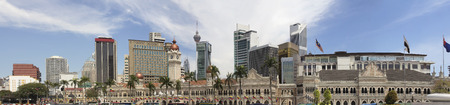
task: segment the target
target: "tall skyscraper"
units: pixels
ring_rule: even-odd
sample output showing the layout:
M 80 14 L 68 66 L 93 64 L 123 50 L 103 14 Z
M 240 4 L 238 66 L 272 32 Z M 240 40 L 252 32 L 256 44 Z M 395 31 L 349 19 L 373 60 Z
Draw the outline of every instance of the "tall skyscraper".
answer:
M 96 82 L 100 82 L 103 83 L 109 80 L 109 79 L 116 80 L 117 70 L 116 43 L 117 42 L 113 39 L 109 37 L 97 37 L 99 38 L 95 38 L 96 46 L 95 54 L 96 54 L 96 73 Z
M 278 46 L 274 45 L 267 44 L 267 45 L 260 46 L 256 47 L 252 47 L 249 51 L 249 65 L 248 69 L 253 69 L 257 70 L 257 73 L 263 76 L 269 76 L 269 69 L 265 67 L 264 66 L 264 62 L 269 59 L 273 57 L 278 60 Z
M 187 73 L 191 72 L 190 69 L 189 60 L 186 58 L 184 61 L 183 66 L 185 73 Z
M 278 50 L 278 61 L 282 61 L 281 58 L 288 57 L 292 57 L 293 59 L 293 65 L 294 71 L 293 71 L 297 76 L 298 70 L 297 70 L 300 60 L 299 52 L 299 48 L 296 44 L 289 42 L 288 42 L 278 45 L 279 49 Z M 282 72 L 281 68 L 282 64 L 280 62 L 278 68 L 279 83 L 280 83 L 284 82 L 280 80 L 282 80 Z M 294 77 L 294 81 L 296 78 L 296 76 L 295 76 Z
M 236 31 L 234 31 L 234 66 L 239 66 L 243 65 L 243 66 L 248 68 L 248 53 L 251 47 L 254 47 L 258 45 L 258 36 L 256 31 L 252 30 L 250 30 L 250 26 L 248 25 L 243 25 L 237 24 L 236 27 Z
M 94 57 L 95 59 L 95 55 L 94 54 L 85 61 L 82 70 L 83 68 L 82 72 L 82 76 L 87 77 L 89 77 L 92 82 L 96 82 L 96 78 L 97 80 L 96 75 L 97 77 L 96 73 L 97 72 L 96 69 L 95 63 L 96 64 Z
M 154 83 L 159 81 L 159 77 L 166 76 L 168 76 L 168 68 L 167 49 L 166 45 L 172 45 L 164 43 L 165 39 L 166 38 L 162 38 L 160 33 L 153 33 L 153 32 L 149 34 L 150 40 L 149 38 L 150 41 L 139 40 L 135 40 L 129 39 L 129 55 L 128 59 L 129 67 L 129 75 L 135 75 L 136 73 L 140 73 L 142 74 L 144 78 L 143 77 L 144 82 L 152 82 Z
M 124 64 L 123 79 L 124 81 L 128 81 L 130 73 L 129 64 L 129 55 L 125 54 L 124 57 Z
M 69 65 L 67 63 L 67 59 L 64 58 L 59 56 L 51 56 L 51 57 L 46 59 L 46 80 L 47 80 L 53 83 L 59 83 L 60 78 L 60 74 L 63 73 L 67 73 L 69 70 Z
M 32 64 L 13 64 L 13 76 L 29 76 L 34 78 L 38 80 L 39 80 L 40 83 L 41 80 L 41 74 L 38 67 L 37 67 Z
M 212 45 L 207 41 L 201 41 L 196 44 L 197 48 L 197 72 L 198 70 L 197 78 L 200 79 L 206 78 L 206 71 L 207 67 L 211 65 L 211 49 Z
M 299 47 L 299 55 L 302 56 L 306 55 L 307 53 L 307 26 L 308 25 L 304 24 L 297 23 L 290 26 L 290 42 L 294 43 L 295 44 Z
M 177 44 L 175 39 L 171 42 L 173 42 L 170 47 L 170 48 L 167 53 L 168 55 L 168 61 L 169 65 L 168 70 L 168 77 L 172 80 L 177 80 L 181 79 L 181 53 Z

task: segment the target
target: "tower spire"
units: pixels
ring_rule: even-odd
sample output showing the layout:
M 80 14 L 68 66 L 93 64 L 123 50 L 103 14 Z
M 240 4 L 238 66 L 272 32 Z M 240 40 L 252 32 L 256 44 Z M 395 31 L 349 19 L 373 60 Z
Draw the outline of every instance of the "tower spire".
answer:
M 196 35 L 198 35 L 198 19 L 196 22 Z

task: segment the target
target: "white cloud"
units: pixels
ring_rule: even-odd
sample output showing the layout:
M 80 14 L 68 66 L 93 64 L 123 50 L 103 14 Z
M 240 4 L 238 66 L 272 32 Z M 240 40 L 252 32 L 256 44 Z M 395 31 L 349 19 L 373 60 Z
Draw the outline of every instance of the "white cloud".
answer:
M 422 16 L 426 14 L 434 11 L 442 7 L 448 6 L 450 2 L 449 2 L 450 0 L 432 0 L 425 2 L 421 1 L 417 3 L 413 6 L 412 6 L 410 11 L 404 16 L 393 22 L 395 23 L 402 22 L 407 20 L 412 19 L 416 17 Z
M 289 40 L 289 25 L 299 22 L 309 24 L 308 28 L 315 27 L 316 22 L 324 18 L 326 13 L 331 5 L 333 4 L 331 0 L 299 1 L 242 1 L 238 0 L 218 1 L 202 1 L 180 0 L 173 0 L 172 2 L 156 3 L 152 1 L 122 1 L 118 0 L 117 3 L 119 5 L 131 15 L 142 20 L 147 24 L 165 34 L 166 38 L 170 39 L 175 35 L 179 45 L 183 47 L 188 47 L 189 51 L 184 51 L 183 54 L 191 59 L 191 70 L 196 70 L 195 56 L 195 43 L 192 38 L 195 32 L 195 21 L 199 20 L 199 30 L 202 40 L 208 40 L 213 46 L 212 63 L 218 66 L 221 71 L 221 78 L 229 72 L 233 72 L 233 33 L 236 23 L 245 24 L 249 24 L 253 30 L 256 30 L 260 36 L 260 44 L 280 44 Z
M 44 2 L 40 1 L 13 1 L 9 2 L 5 0 L 0 0 L 0 7 L 2 7 L 0 10 L 0 26 L 7 27 L 16 27 L 36 29 L 46 31 L 66 31 L 80 34 L 89 35 L 110 35 L 111 30 L 118 27 L 113 23 L 117 23 L 122 20 L 118 18 L 108 18 L 106 13 L 97 9 L 85 5 L 73 3 L 67 3 L 59 1 Z

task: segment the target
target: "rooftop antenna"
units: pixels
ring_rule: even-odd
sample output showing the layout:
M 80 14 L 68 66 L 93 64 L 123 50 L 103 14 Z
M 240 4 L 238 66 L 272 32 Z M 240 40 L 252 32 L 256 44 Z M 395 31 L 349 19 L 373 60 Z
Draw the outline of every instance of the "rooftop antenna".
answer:
M 198 34 L 198 19 L 196 22 L 196 34 Z

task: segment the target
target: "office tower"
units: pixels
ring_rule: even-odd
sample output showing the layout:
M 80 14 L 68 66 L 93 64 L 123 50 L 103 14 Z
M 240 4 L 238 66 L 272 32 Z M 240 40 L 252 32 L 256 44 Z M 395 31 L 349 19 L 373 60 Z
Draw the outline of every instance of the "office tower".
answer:
M 296 74 L 294 72 L 294 62 L 293 57 L 282 57 L 280 62 L 281 64 L 281 78 L 282 76 L 281 80 L 282 82 L 280 83 L 286 84 L 290 84 L 294 83 L 294 77 Z
M 189 73 L 190 71 L 190 67 L 188 58 L 187 60 L 186 58 L 183 64 L 185 66 L 183 66 L 185 73 Z
M 169 65 L 168 70 L 168 77 L 173 81 L 181 79 L 181 53 L 177 44 L 175 39 L 171 42 L 173 42 L 170 47 L 170 48 L 167 53 L 168 55 L 168 61 Z
M 234 66 L 239 66 L 243 65 L 244 67 L 248 68 L 248 52 L 252 46 L 253 47 L 254 47 L 258 45 L 258 36 L 256 31 L 252 30 L 250 30 L 250 26 L 248 25 L 243 25 L 237 24 L 236 27 L 236 31 L 234 31 Z
M 96 60 L 95 58 L 96 64 L 96 82 L 100 82 L 103 83 L 109 80 L 110 79 L 114 80 L 116 79 L 117 71 L 116 45 L 116 41 L 113 39 L 109 37 L 97 37 L 99 38 L 95 38 L 96 46 L 95 55 L 96 53 Z
M 212 45 L 207 41 L 201 41 L 196 44 L 197 54 L 197 78 L 200 79 L 205 79 L 206 77 L 206 71 L 209 65 L 210 67 L 211 63 L 211 49 Z
M 82 70 L 83 68 L 82 73 L 82 77 L 89 77 L 92 82 L 96 82 L 96 78 L 97 80 L 96 75 L 97 77 L 96 73 L 97 72 L 96 69 L 95 63 L 96 64 L 94 57 L 95 59 L 95 55 L 94 54 L 85 61 Z
M 140 73 L 143 75 L 143 79 L 144 83 L 151 82 L 155 83 L 159 81 L 159 77 L 166 76 L 168 76 L 168 70 L 167 66 L 168 66 L 167 52 L 166 45 L 169 45 L 165 43 L 164 44 L 165 38 L 162 38 L 160 33 L 153 33 L 153 32 L 149 34 L 150 38 L 151 41 L 137 40 L 135 40 L 129 39 L 129 55 L 128 59 L 129 67 L 129 75 L 135 75 L 136 73 Z
M 124 57 L 124 65 L 123 78 L 122 76 L 123 80 L 124 81 L 128 81 L 130 73 L 129 64 L 129 55 L 125 54 Z
M 299 53 L 299 48 L 296 44 L 289 42 L 288 42 L 278 45 L 279 49 L 278 50 L 278 61 L 281 61 L 281 58 L 286 57 L 293 57 L 294 65 L 294 71 L 295 75 L 297 75 L 297 69 L 300 61 L 300 57 L 298 53 Z M 281 72 L 281 68 L 278 68 L 279 83 L 282 83 L 281 79 L 282 75 Z M 280 67 L 282 66 L 280 62 L 278 67 Z M 296 78 L 296 76 L 295 77 L 294 75 L 294 81 Z
M 290 42 L 294 43 L 295 44 L 299 47 L 299 55 L 302 56 L 306 55 L 307 53 L 307 26 L 308 25 L 304 24 L 297 23 L 290 26 Z
M 258 72 L 257 73 L 263 76 L 269 76 L 269 69 L 265 67 L 264 66 L 264 62 L 269 59 L 272 58 L 276 58 L 274 59 L 278 60 L 278 46 L 268 44 L 266 45 L 256 47 L 252 47 L 249 51 L 249 68 L 247 69 L 254 69 Z
M 69 70 L 67 62 L 67 59 L 64 58 L 59 56 L 51 56 L 51 57 L 46 59 L 46 80 L 47 80 L 53 83 L 59 83 L 60 76 L 58 75 L 62 73 L 67 73 Z
M 41 74 L 38 67 L 37 67 L 32 64 L 13 64 L 13 76 L 29 76 L 34 78 L 38 80 L 39 80 L 40 83 L 41 80 Z

